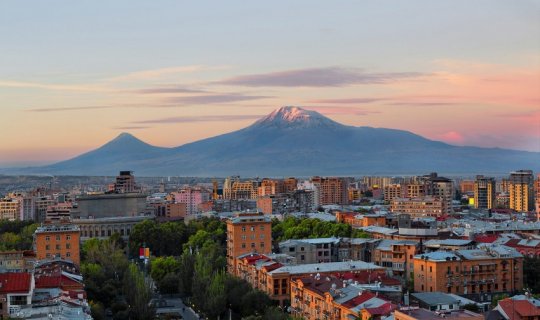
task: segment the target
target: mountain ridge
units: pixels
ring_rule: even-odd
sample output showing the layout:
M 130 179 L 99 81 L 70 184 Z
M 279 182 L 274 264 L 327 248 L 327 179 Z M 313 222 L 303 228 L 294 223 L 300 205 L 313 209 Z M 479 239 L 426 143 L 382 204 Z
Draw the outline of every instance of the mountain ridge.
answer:
M 169 176 L 174 175 L 197 176 L 223 176 L 239 174 L 246 176 L 325 175 L 360 175 L 381 172 L 388 174 L 419 174 L 431 171 L 469 173 L 509 172 L 516 169 L 529 168 L 536 171 L 540 170 L 540 153 L 493 148 L 463 147 L 450 145 L 443 142 L 430 140 L 408 131 L 395 129 L 347 126 L 326 117 L 315 111 L 290 106 L 277 109 L 243 129 L 170 148 L 152 146 L 128 133 L 124 132 L 102 146 L 73 158 L 47 166 L 18 169 L 30 173 L 88 175 L 110 175 L 122 170 L 132 170 L 143 176 Z M 18 172 L 12 168 L 8 172 Z

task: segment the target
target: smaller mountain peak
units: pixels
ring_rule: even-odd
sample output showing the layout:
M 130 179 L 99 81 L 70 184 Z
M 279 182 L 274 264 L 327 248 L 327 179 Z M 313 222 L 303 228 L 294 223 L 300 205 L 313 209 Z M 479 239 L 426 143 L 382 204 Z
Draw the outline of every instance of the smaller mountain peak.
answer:
M 273 111 L 273 112 L 259 120 L 253 125 L 258 126 L 290 127 L 310 127 L 333 126 L 339 125 L 338 123 L 328 118 L 313 110 L 307 110 L 303 108 L 295 106 L 284 106 Z
M 131 138 L 135 138 L 135 136 L 127 132 L 123 132 L 119 134 L 114 140 L 121 139 Z

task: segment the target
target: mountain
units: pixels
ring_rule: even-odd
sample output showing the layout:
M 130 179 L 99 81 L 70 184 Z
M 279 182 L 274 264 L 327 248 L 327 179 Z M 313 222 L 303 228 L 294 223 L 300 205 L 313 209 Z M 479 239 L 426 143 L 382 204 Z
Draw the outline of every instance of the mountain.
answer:
M 128 134 L 123 134 L 100 148 L 69 160 L 43 167 L 26 169 L 34 173 L 86 175 L 111 175 L 120 170 L 133 170 L 137 175 L 152 176 L 225 176 L 238 174 L 244 176 L 281 176 L 391 174 L 421 174 L 433 171 L 449 174 L 506 174 L 510 171 L 524 168 L 540 171 L 540 153 L 491 148 L 461 147 L 427 139 L 407 131 L 381 128 L 345 126 L 316 112 L 296 107 L 282 107 L 244 129 L 172 148 L 160 148 L 149 145 Z

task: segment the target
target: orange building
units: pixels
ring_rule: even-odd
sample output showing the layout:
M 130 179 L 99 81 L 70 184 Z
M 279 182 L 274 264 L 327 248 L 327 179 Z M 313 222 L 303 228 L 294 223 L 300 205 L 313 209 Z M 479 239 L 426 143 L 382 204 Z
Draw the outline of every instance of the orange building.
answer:
M 330 177 L 312 177 L 311 181 L 318 189 L 319 197 L 319 201 L 320 205 L 341 204 L 349 204 L 348 189 L 348 178 Z
M 76 225 L 64 223 L 58 223 L 56 224 L 44 224 L 40 227 L 38 227 L 34 234 L 34 246 L 37 260 L 48 259 L 56 257 L 60 257 L 66 260 L 72 261 L 75 265 L 80 266 L 80 228 Z
M 278 194 L 284 192 L 284 181 L 282 180 L 277 180 L 265 178 L 261 182 L 260 186 L 258 188 L 258 197 L 265 196 Z
M 283 180 L 283 188 L 285 193 L 288 193 L 296 191 L 297 189 L 298 180 L 297 179 L 293 177 L 290 177 Z
M 273 258 L 276 255 L 247 254 L 237 258 L 235 261 L 236 265 L 234 274 L 238 277 L 248 281 L 252 287 L 267 293 L 271 299 L 279 301 L 280 305 L 284 305 L 286 301 L 290 299 L 292 279 L 296 278 L 307 277 L 314 274 L 329 275 L 338 273 L 357 272 L 367 271 L 372 272 L 384 272 L 385 268 L 379 267 L 374 264 L 361 261 L 357 261 L 335 262 L 297 265 L 285 265 L 286 261 L 279 261 Z
M 265 196 L 263 197 L 259 197 L 257 200 L 257 208 L 263 213 L 269 215 L 273 213 L 273 198 L 272 198 L 269 196 Z
M 489 298 L 490 302 L 492 297 L 485 297 L 497 293 L 509 293 L 523 289 L 523 256 L 512 248 L 501 246 L 492 246 L 474 250 L 457 250 L 452 252 L 440 251 L 416 255 L 413 260 L 414 264 L 414 287 L 416 292 L 433 292 L 437 291 L 473 297 L 480 299 Z
M 357 282 L 355 283 L 337 278 L 333 276 L 327 277 L 319 274 L 309 277 L 294 279 L 291 283 L 291 295 L 290 300 L 293 315 L 308 320 L 330 319 L 341 320 L 357 319 L 366 320 L 371 319 L 375 320 L 388 315 L 396 309 L 396 305 L 372 292 L 366 291 Z
M 414 271 L 414 265 L 413 261 L 418 249 L 418 242 L 411 240 L 391 240 L 385 239 L 380 242 L 373 251 L 373 262 L 378 265 L 391 269 L 394 274 L 404 277 L 407 280 Z
M 336 221 L 341 223 L 345 223 L 350 225 L 354 227 L 381 226 L 386 226 L 387 221 L 386 219 L 386 215 L 382 214 L 361 214 L 354 212 L 336 212 Z
M 259 212 L 254 213 L 238 213 L 233 217 L 226 221 L 227 227 L 227 263 L 229 273 L 236 274 L 235 268 L 236 264 L 236 260 L 239 256 L 250 253 L 259 253 L 264 254 L 272 252 L 272 239 L 271 230 L 272 224 L 270 218 Z

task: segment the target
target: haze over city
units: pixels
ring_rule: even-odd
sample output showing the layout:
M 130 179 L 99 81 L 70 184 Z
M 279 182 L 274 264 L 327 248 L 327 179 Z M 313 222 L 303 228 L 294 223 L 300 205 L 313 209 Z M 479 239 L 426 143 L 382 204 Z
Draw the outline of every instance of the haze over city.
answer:
M 99 6 L 90 2 L 53 1 L 32 3 L 18 2 L 0 2 L 0 35 L 2 42 L 0 53 L 0 133 L 4 138 L 0 147 L 0 167 L 50 163 L 69 158 L 102 145 L 122 132 L 129 132 L 153 145 L 171 147 L 243 128 L 282 105 L 294 105 L 317 111 L 343 124 L 401 129 L 450 144 L 540 151 L 540 50 L 540 1 L 479 1 L 472 4 L 468 1 L 435 2 L 431 1 L 335 3 L 304 1 L 289 3 L 192 2 L 161 1 L 157 2 L 129 1 L 102 2 Z

